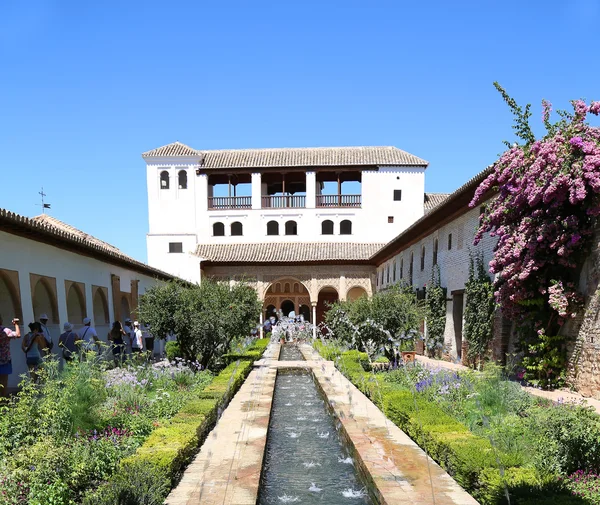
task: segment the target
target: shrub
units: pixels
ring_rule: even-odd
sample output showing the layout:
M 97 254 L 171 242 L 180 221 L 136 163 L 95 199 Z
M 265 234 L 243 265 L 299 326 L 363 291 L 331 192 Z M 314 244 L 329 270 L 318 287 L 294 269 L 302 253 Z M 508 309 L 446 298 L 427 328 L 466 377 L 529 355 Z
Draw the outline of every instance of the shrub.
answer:
M 590 472 L 585 472 L 580 470 L 569 476 L 568 480 L 566 483 L 567 487 L 571 490 L 574 495 L 586 500 L 591 505 L 600 505 L 600 475 Z
M 168 341 L 165 346 L 165 350 L 166 356 L 169 361 L 173 361 L 177 358 L 183 357 L 182 356 L 179 344 L 177 341 Z
M 226 364 L 232 363 L 238 360 L 253 361 L 259 360 L 262 356 L 264 352 L 270 341 L 271 340 L 267 338 L 255 340 L 249 347 L 237 353 L 234 352 L 225 354 L 221 357 Z

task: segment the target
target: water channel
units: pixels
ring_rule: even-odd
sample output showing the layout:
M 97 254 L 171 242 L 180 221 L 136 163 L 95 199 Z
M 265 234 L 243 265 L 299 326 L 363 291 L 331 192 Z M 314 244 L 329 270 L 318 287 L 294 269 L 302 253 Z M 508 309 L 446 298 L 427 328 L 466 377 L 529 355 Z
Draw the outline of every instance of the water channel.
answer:
M 344 446 L 336 429 L 335 422 L 328 409 L 310 371 L 297 369 L 293 370 L 280 369 L 277 375 L 259 496 L 258 505 L 293 503 L 338 505 L 345 504 L 373 505 L 360 479 L 352 458 Z M 283 345 L 279 360 L 297 360 L 304 359 L 296 346 Z

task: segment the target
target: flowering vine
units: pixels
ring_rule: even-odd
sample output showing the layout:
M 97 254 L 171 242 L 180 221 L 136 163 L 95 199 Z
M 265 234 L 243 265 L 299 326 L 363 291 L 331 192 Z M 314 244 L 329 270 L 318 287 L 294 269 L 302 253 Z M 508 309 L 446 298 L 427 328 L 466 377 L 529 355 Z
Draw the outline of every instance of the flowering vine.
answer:
M 542 119 L 548 133 L 537 141 L 529 125 L 529 105 L 523 111 L 496 82 L 495 84 L 515 116 L 515 130 L 522 143 L 510 146 L 490 168 L 490 173 L 477 189 L 470 205 L 474 207 L 487 199 L 490 191 L 495 191 L 498 196 L 488 202 L 480 220 L 474 243 L 478 243 L 486 232 L 498 238 L 493 259 L 489 265 L 491 272 L 497 274 L 494 294 L 505 315 L 516 321 L 522 337 L 531 344 L 542 327 L 547 335 L 556 334 L 567 319 L 574 316 L 583 299 L 577 292 L 575 282 L 585 254 L 589 251 L 595 218 L 600 214 L 600 128 L 589 125 L 586 120 L 588 114 L 600 115 L 600 102 L 572 101 L 573 112 L 559 111 L 560 120 L 554 124 L 550 121 L 551 105 L 544 100 Z

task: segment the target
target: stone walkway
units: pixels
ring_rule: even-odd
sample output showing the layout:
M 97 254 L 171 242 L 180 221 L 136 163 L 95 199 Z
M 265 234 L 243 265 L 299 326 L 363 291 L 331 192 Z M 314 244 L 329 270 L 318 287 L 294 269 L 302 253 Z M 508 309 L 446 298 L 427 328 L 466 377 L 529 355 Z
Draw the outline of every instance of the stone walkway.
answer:
M 440 467 L 432 460 L 404 433 L 384 416 L 382 412 L 337 370 L 333 362 L 325 361 L 308 345 L 299 346 L 307 361 L 277 361 L 280 344 L 272 344 L 233 399 L 196 457 L 186 470 L 178 487 L 172 491 L 165 503 L 169 505 L 256 505 L 276 373 L 278 368 L 298 368 L 311 369 L 320 387 L 327 397 L 331 409 L 341 424 L 342 434 L 353 449 L 355 463 L 377 488 L 376 496 L 380 505 L 477 505 L 477 501 L 468 494 Z
M 582 403 L 594 408 L 597 413 L 600 414 L 600 400 L 592 398 L 585 397 L 579 394 L 565 390 L 560 390 L 548 391 L 537 389 L 533 387 L 521 386 L 523 390 L 533 395 L 551 400 L 555 402 L 561 402 Z M 417 355 L 416 357 L 417 361 L 430 368 L 443 368 L 456 371 L 469 370 L 469 368 L 462 365 L 440 360 L 433 359 Z

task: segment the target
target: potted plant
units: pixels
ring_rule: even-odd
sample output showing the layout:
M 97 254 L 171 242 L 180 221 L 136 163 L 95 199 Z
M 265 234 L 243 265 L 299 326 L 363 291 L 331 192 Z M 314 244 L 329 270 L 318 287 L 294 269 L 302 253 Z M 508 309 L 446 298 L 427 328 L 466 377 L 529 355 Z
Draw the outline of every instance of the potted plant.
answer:
M 403 363 L 405 364 L 414 362 L 416 354 L 415 347 L 415 337 L 411 338 L 407 338 L 402 340 L 400 345 L 400 349 Z

